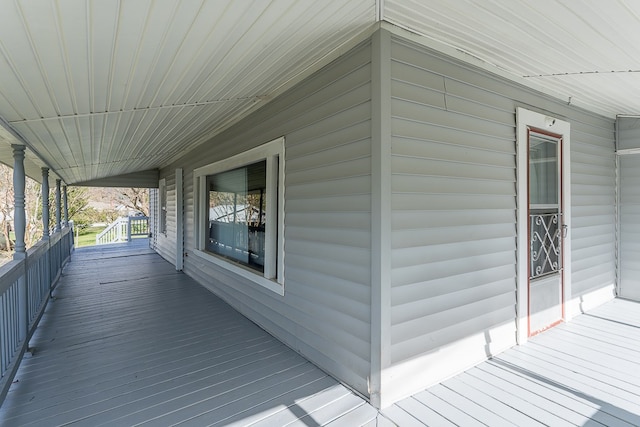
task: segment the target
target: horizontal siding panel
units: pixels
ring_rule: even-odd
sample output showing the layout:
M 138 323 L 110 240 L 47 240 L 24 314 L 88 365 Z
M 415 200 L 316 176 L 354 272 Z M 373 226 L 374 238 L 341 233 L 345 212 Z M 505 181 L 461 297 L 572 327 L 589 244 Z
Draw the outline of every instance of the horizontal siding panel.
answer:
M 294 173 L 307 170 L 311 168 L 323 168 L 329 165 L 364 158 L 369 158 L 370 154 L 370 142 L 368 138 L 352 143 L 333 147 L 332 149 L 314 153 L 307 156 L 303 156 L 291 159 L 287 158 L 286 163 L 286 167 L 287 173 Z
M 512 224 L 485 224 L 481 226 L 473 225 L 461 224 L 457 226 L 403 230 L 392 231 L 392 248 L 409 248 L 430 245 L 479 241 L 503 237 L 511 237 L 515 238 L 515 231 Z M 464 247 L 460 247 L 462 251 L 461 255 L 465 253 Z
M 454 258 L 446 261 L 436 262 L 420 265 L 416 265 L 400 268 L 394 268 L 392 274 L 392 279 L 394 284 L 394 288 L 402 288 L 403 286 L 434 281 L 438 279 L 445 279 L 457 276 L 464 276 L 475 273 L 478 277 L 466 283 L 485 283 L 487 275 L 493 273 L 497 279 L 513 276 L 514 269 L 512 265 L 505 265 L 505 261 L 513 261 L 513 252 L 499 252 L 494 254 L 466 257 Z M 425 296 L 430 296 L 430 288 L 426 287 L 422 290 Z
M 595 194 L 591 195 L 585 194 L 572 194 L 572 205 L 575 209 L 574 215 L 580 212 L 580 208 L 588 208 L 584 210 L 584 212 L 587 213 L 591 210 L 589 208 L 594 207 L 606 205 L 610 206 L 613 213 L 615 205 L 615 196 L 614 194 L 604 195 Z
M 423 282 L 401 287 L 394 288 L 392 292 L 392 298 L 395 304 L 399 305 L 408 304 L 414 301 L 423 301 L 422 293 L 424 288 L 428 288 L 430 292 L 429 298 L 444 297 L 451 293 L 462 292 L 473 289 L 488 287 L 487 289 L 496 288 L 513 288 L 515 277 L 515 268 L 500 267 L 501 270 L 494 269 L 493 271 L 479 272 L 480 277 L 474 278 L 472 274 L 462 276 L 448 277 L 443 280 L 439 280 L 431 282 Z M 471 277 L 475 281 L 462 282 L 460 281 Z M 391 310 L 395 312 L 395 305 Z
M 514 209 L 514 197 L 510 195 L 496 196 L 489 198 L 483 195 L 466 195 L 464 198 L 459 195 L 418 195 L 396 194 L 392 196 L 392 202 L 397 210 L 425 210 L 431 208 L 435 210 L 450 210 L 467 209 L 471 210 L 482 209 Z
M 602 177 L 613 178 L 615 175 L 615 169 L 612 170 L 612 165 L 589 164 L 587 163 L 576 163 L 572 161 L 571 166 L 571 172 L 572 176 L 582 174 Z
M 345 237 L 345 244 L 341 244 L 333 239 L 325 238 L 313 238 L 323 232 L 328 235 L 327 230 L 312 229 L 312 232 L 305 235 L 288 234 L 287 250 L 293 253 L 311 258 L 321 258 L 329 260 L 351 263 L 358 265 L 366 265 L 370 258 L 369 244 L 357 246 L 357 241 L 351 244 L 347 244 L 352 241 Z
M 421 296 L 420 299 L 409 300 L 404 303 L 394 303 L 391 313 L 392 324 L 397 325 L 405 324 L 409 325 L 413 322 L 432 315 L 450 310 L 455 309 L 459 306 L 465 306 L 483 300 L 495 297 L 507 295 L 513 290 L 513 283 L 507 280 L 504 280 L 457 290 L 449 293 L 443 293 L 434 295 L 427 298 Z
M 327 197 L 322 197 L 303 199 L 296 199 L 287 201 L 287 210 L 299 212 L 334 212 L 351 211 L 370 212 L 371 206 L 371 198 L 369 193 L 362 195 L 355 195 Z
M 430 159 L 418 158 L 406 156 L 393 156 L 392 161 L 392 171 L 396 174 L 411 174 L 415 175 L 426 174 L 434 176 L 445 176 L 465 178 L 477 178 L 515 182 L 515 168 L 490 166 L 470 163 L 466 163 L 462 161 L 453 161 Z
M 366 106 L 370 100 L 371 87 L 369 82 L 361 82 L 361 84 L 354 87 L 348 86 L 336 94 L 337 87 L 327 88 L 333 91 L 334 98 L 322 103 L 314 103 L 311 109 L 298 110 L 303 114 L 298 114 L 288 118 L 295 127 L 289 132 L 296 137 L 300 137 L 305 134 L 309 134 L 310 130 L 319 123 L 329 121 L 333 119 L 343 119 L 351 115 L 351 112 L 356 111 L 356 107 Z
M 419 85 L 396 80 L 392 80 L 391 85 L 391 98 L 402 99 L 418 104 L 446 109 L 447 105 L 445 98 L 445 94 L 441 91 L 429 89 L 422 86 L 423 82 L 421 80 Z
M 416 352 L 420 354 L 425 354 L 437 348 L 453 343 L 476 333 L 480 330 L 488 330 L 512 322 L 515 336 L 515 299 L 514 295 L 508 294 L 477 302 L 473 304 L 444 313 L 440 313 L 414 322 L 410 326 L 403 324 L 400 332 L 407 331 L 406 340 L 400 340 L 392 342 L 391 357 L 393 364 L 412 358 Z M 423 330 L 423 325 L 441 325 L 427 328 L 433 332 L 417 336 L 410 330 Z M 392 332 L 394 337 L 403 338 L 394 328 Z M 447 319 L 458 318 L 454 323 L 448 323 Z
M 611 233 L 606 233 L 598 235 L 588 237 L 590 238 L 576 239 L 572 239 L 572 249 L 573 253 L 580 255 L 578 251 L 588 248 L 599 248 L 598 251 L 608 250 L 615 242 L 615 236 Z
M 290 279 L 298 286 L 293 286 L 290 292 L 291 297 L 306 301 L 311 301 L 318 307 L 313 309 L 314 312 L 326 308 L 328 311 L 325 317 L 328 322 L 332 323 L 330 312 L 341 319 L 345 319 L 346 324 L 341 327 L 355 336 L 362 337 L 368 337 L 370 333 L 369 321 L 370 319 L 369 302 L 367 298 L 362 297 L 368 293 L 362 293 L 358 295 L 358 299 L 354 299 L 343 297 L 339 301 L 335 301 L 335 291 L 337 290 L 323 284 L 318 284 L 315 286 L 310 286 L 303 282 L 297 284 L 294 279 Z M 303 307 L 300 305 L 296 304 L 299 309 Z M 311 310 L 304 310 L 311 313 Z
M 431 123 L 446 127 L 457 128 L 463 123 L 465 128 L 471 129 L 475 132 L 481 134 L 501 138 L 514 138 L 515 132 L 513 125 L 500 125 L 478 118 L 450 112 L 438 108 L 426 106 L 398 99 L 391 99 L 392 116 L 414 121 L 426 123 Z
M 291 227 L 314 228 L 322 229 L 327 228 L 335 229 L 338 234 L 347 229 L 351 229 L 369 232 L 371 227 L 370 219 L 370 215 L 363 214 L 359 212 L 312 212 L 308 213 L 300 212 L 286 212 L 287 233 L 291 230 Z
M 362 158 L 356 160 L 340 162 L 322 167 L 314 168 L 297 172 L 286 173 L 286 185 L 296 185 L 306 183 L 311 183 L 321 181 L 335 180 L 357 176 L 370 175 L 371 171 L 371 162 L 370 158 Z
M 504 123 L 511 123 L 515 121 L 515 112 L 513 100 L 504 97 L 481 88 L 476 87 L 467 83 L 451 79 L 445 79 L 446 89 L 446 93 L 452 97 L 456 97 L 461 99 L 465 99 L 479 105 L 475 108 L 479 110 L 484 110 L 488 109 L 500 111 L 511 115 L 511 120 Z
M 391 254 L 392 262 L 392 268 L 396 268 L 400 269 L 404 267 L 413 266 L 435 262 L 447 261 L 461 257 L 461 251 L 459 243 L 448 242 L 444 244 L 432 244 L 428 242 L 424 246 L 406 247 L 393 249 Z M 464 241 L 465 254 L 469 257 L 479 256 L 487 254 L 487 246 L 493 248 L 493 251 L 500 253 L 506 252 L 510 253 L 513 261 L 515 261 L 515 252 L 513 249 L 513 236 L 501 237 L 503 238 L 495 237 L 474 241 Z
M 412 86 L 419 87 L 442 93 L 445 93 L 445 78 L 442 76 L 437 74 L 425 72 L 425 70 L 414 66 L 411 64 L 404 62 L 400 62 L 392 58 L 391 65 L 392 84 L 391 89 L 392 89 L 391 96 L 400 96 L 400 93 L 394 91 L 394 82 L 406 83 Z M 411 99 L 410 97 L 406 99 Z
M 394 174 L 392 177 L 392 191 L 395 193 L 409 193 L 422 194 L 426 193 L 449 194 L 458 194 L 463 195 L 467 194 L 484 195 L 499 195 L 512 194 L 515 198 L 515 186 L 513 182 L 451 177 L 438 177 L 414 175 L 404 175 Z
M 351 125 L 366 122 L 371 119 L 371 107 L 368 100 L 363 100 L 358 104 L 353 106 L 352 108 L 346 109 L 339 114 L 336 114 L 325 117 L 319 118 L 308 126 L 295 131 L 287 132 L 287 140 L 294 144 L 302 141 L 307 142 L 311 140 L 315 140 L 316 136 L 324 135 L 328 132 L 344 128 Z
M 340 347 L 347 348 L 357 356 L 364 360 L 368 358 L 370 350 L 369 338 L 370 332 L 369 320 L 362 321 L 341 311 L 331 303 L 327 305 L 321 300 L 310 302 L 309 297 L 317 297 L 317 295 L 303 295 L 302 297 L 293 294 L 289 296 L 291 303 L 299 310 L 303 312 L 310 318 L 322 318 L 323 322 L 308 322 L 307 324 L 310 331 L 314 332 L 328 341 L 334 341 Z M 354 307 L 348 307 L 350 312 Z
M 311 141 L 307 140 L 302 141 L 298 140 L 298 143 L 287 143 L 286 157 L 287 162 L 295 159 L 326 150 L 330 150 L 342 145 L 349 144 L 358 141 L 369 139 L 371 131 L 371 125 L 368 119 L 358 123 L 345 123 L 342 128 L 337 129 L 333 128 L 328 128 L 321 134 L 315 135 Z
M 393 117 L 391 123 L 393 136 L 419 140 L 446 143 L 488 151 L 492 151 L 500 153 L 506 153 L 515 157 L 514 146 L 514 140 L 515 136 L 508 138 L 497 138 L 494 136 L 480 134 L 471 129 L 458 129 L 439 125 L 438 123 L 432 123 L 418 122 L 404 119 L 400 117 Z
M 497 109 L 492 106 L 484 105 L 480 103 L 463 98 L 447 94 L 446 99 L 446 110 L 466 115 L 472 117 L 507 126 L 512 126 L 514 119 L 514 112 Z
M 461 224 L 472 225 L 501 224 L 511 224 L 515 223 L 516 214 L 515 209 L 511 211 L 509 210 L 488 209 L 486 210 L 476 210 L 446 211 L 420 210 L 402 211 L 396 210 L 392 212 L 391 217 L 392 230 L 415 229 L 427 227 L 438 227 L 457 226 Z
M 512 310 L 515 303 L 515 296 L 513 292 L 506 293 L 474 300 L 467 304 L 436 312 L 420 318 L 396 324 L 392 328 L 392 345 L 394 346 L 405 341 L 414 339 L 416 330 L 420 330 L 425 335 L 441 330 L 465 320 L 471 319 L 482 316 L 483 314 L 502 310 L 505 307 L 512 306 Z
M 346 260 L 339 261 L 327 259 L 312 258 L 294 253 L 287 253 L 285 263 L 285 270 L 288 265 L 294 265 L 298 268 L 307 270 L 311 272 L 331 272 L 331 276 L 348 281 L 365 284 L 370 281 L 370 272 L 367 266 L 359 266 Z
M 353 303 L 357 305 L 368 306 L 370 303 L 370 289 L 368 283 L 363 283 L 359 277 L 357 281 L 351 281 L 332 276 L 330 272 L 320 271 L 317 272 L 305 270 L 289 264 L 287 271 L 287 281 L 295 283 L 299 286 L 290 286 L 287 292 L 300 293 L 305 292 L 309 292 L 308 289 L 320 290 L 330 295 L 341 295 L 340 303 L 350 304 Z M 305 288 L 304 290 L 297 290 L 296 287 Z M 359 312 L 357 306 L 355 311 Z
M 615 218 L 610 215 L 585 215 L 581 216 L 572 218 L 572 226 L 577 228 L 598 226 L 601 225 L 606 225 L 615 226 Z
M 342 179 L 287 186 L 287 190 L 286 195 L 288 200 L 301 200 L 310 198 L 337 195 L 343 196 L 346 195 L 369 194 L 371 189 L 371 181 L 369 176 L 361 176 Z
M 512 153 L 503 153 L 456 144 L 422 139 L 413 139 L 397 137 L 394 139 L 392 151 L 394 155 L 401 156 L 409 156 L 418 158 L 429 159 L 449 160 L 452 161 L 501 167 L 513 168 L 514 157 Z

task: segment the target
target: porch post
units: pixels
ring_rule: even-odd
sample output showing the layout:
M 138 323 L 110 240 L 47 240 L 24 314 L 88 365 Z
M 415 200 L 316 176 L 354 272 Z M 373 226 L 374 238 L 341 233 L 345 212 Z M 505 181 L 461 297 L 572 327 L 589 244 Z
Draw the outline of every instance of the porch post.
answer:
M 20 145 L 12 145 L 14 161 L 13 175 L 14 197 L 14 222 L 15 244 L 14 260 L 22 260 L 26 258 L 25 232 L 26 228 L 25 197 L 25 171 L 24 167 L 25 147 Z
M 25 171 L 24 167 L 25 147 L 20 145 L 12 145 L 14 162 L 13 173 L 14 201 L 14 231 L 15 235 L 14 260 L 23 260 L 23 274 L 19 277 L 17 286 L 18 298 L 18 335 L 20 340 L 26 339 L 29 319 L 28 318 L 28 303 L 26 259 L 27 254 L 25 240 L 26 223 L 25 200 Z
M 57 232 L 61 231 L 61 181 L 60 179 L 56 179 L 56 193 L 55 197 L 56 203 L 56 219 L 55 232 Z
M 66 184 L 63 188 L 63 194 L 64 214 L 64 224 L 63 222 L 64 227 L 68 227 L 69 225 L 69 219 L 68 202 L 67 191 L 67 187 Z
M 43 166 L 42 171 L 42 211 L 43 233 L 43 240 L 48 240 L 50 236 L 49 227 L 49 180 L 49 169 Z

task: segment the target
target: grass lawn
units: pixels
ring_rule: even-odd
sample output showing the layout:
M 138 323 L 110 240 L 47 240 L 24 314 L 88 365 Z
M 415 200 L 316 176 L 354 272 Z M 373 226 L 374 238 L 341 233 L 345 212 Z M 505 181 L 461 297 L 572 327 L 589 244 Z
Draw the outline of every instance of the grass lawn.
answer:
M 104 225 L 99 227 L 89 227 L 79 231 L 78 239 L 75 243 L 76 247 L 88 246 L 92 246 L 96 244 L 96 235 L 105 229 Z

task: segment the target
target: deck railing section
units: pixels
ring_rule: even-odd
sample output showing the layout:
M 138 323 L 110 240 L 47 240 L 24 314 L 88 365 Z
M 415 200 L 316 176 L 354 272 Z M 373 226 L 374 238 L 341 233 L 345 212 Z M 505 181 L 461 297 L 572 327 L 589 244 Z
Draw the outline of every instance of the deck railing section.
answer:
M 43 313 L 49 299 L 51 291 L 60 275 L 63 267 L 67 261 L 73 249 L 73 228 L 69 226 L 51 235 L 48 240 L 42 240 L 27 251 L 26 260 L 14 260 L 0 267 L 0 403 L 4 399 L 24 352 L 28 349 L 28 343 Z
M 141 236 L 148 236 L 149 230 L 148 221 L 148 217 L 144 216 L 130 216 L 128 217 L 120 217 L 110 224 L 100 233 L 96 237 L 96 245 L 125 242 L 131 241 L 132 237 Z

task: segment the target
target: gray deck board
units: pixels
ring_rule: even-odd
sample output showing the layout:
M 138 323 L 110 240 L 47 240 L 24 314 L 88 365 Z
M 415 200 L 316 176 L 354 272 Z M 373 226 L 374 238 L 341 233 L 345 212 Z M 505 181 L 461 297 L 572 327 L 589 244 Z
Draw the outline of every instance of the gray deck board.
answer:
M 99 425 L 247 425 L 260 422 L 264 425 L 277 426 L 281 419 L 307 426 L 343 426 L 366 425 L 375 422 L 378 412 L 361 398 L 251 322 L 144 246 L 144 240 L 130 244 L 105 246 L 76 250 L 31 341 L 34 354 L 25 358 L 0 412 L 0 425 L 14 426 Z
M 527 345 L 515 347 L 467 371 L 421 393 L 403 400 L 382 411 L 383 415 L 399 425 L 421 425 L 438 424 L 441 419 L 453 420 L 461 411 L 487 425 L 571 425 L 595 427 L 608 426 L 640 426 L 640 303 L 620 299 L 616 299 L 608 303 L 531 339 Z M 437 396 L 441 400 L 423 399 L 418 406 L 416 396 Z M 472 425 L 459 419 L 458 425 Z

